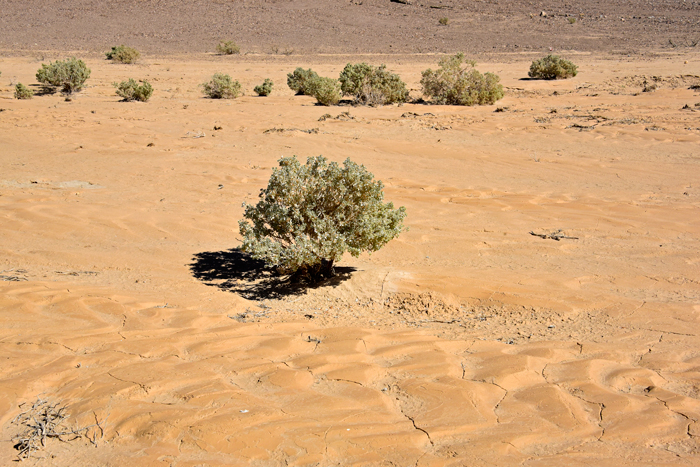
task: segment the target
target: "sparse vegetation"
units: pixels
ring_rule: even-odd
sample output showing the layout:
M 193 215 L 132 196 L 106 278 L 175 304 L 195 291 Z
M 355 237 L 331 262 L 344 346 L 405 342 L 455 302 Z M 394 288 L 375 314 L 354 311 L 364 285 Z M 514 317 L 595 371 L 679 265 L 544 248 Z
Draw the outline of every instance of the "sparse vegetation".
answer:
M 532 62 L 528 75 L 529 77 L 539 79 L 564 79 L 576 76 L 577 74 L 577 66 L 570 61 L 562 59 L 556 55 L 549 55 L 543 58 Z
M 576 22 L 576 18 L 574 17 L 568 17 L 568 20 L 569 24 L 575 24 Z
M 210 81 L 202 84 L 204 94 L 213 99 L 232 99 L 238 97 L 241 90 L 241 86 L 239 82 L 232 79 L 228 74 L 216 73 Z
M 55 88 L 60 87 L 64 94 L 69 94 L 80 91 L 89 77 L 91 72 L 82 60 L 73 57 L 64 61 L 56 61 L 47 65 L 42 63 L 42 68 L 37 71 L 36 78 L 39 82 Z
M 305 92 L 315 97 L 318 103 L 325 106 L 336 105 L 340 101 L 341 95 L 341 88 L 338 80 L 326 77 L 317 77 L 305 83 Z
M 440 68 L 434 71 L 430 69 L 423 71 L 421 82 L 424 95 L 430 97 L 435 104 L 462 105 L 476 105 L 493 104 L 504 96 L 504 92 L 498 76 L 489 72 L 482 74 L 476 70 L 474 61 L 466 61 L 466 67 L 461 66 L 465 63 L 464 55 L 460 53 L 453 56 L 443 58 L 438 63 Z
M 342 167 L 322 156 L 310 157 L 304 166 L 294 156 L 280 158 L 278 168 L 274 169 L 267 187 L 260 192 L 260 199 L 256 206 L 245 204 L 244 218 L 238 223 L 243 240 L 241 249 L 277 268 L 280 274 L 292 274 L 295 279 L 317 282 L 334 274 L 333 265 L 347 252 L 356 257 L 364 251 L 375 252 L 404 230 L 402 222 L 406 214 L 404 207 L 394 209 L 393 203 L 383 203 L 383 185 L 363 166 L 346 159 Z
M 380 105 L 404 102 L 408 99 L 408 91 L 405 84 L 398 75 L 387 70 L 385 65 L 375 67 L 362 62 L 358 64 L 347 64 L 340 76 L 341 91 L 345 95 L 353 96 L 355 102 L 366 105 Z
M 318 74 L 310 69 L 306 70 L 300 67 L 299 67 L 294 70 L 294 72 L 287 75 L 287 83 L 289 88 L 296 92 L 297 95 L 313 95 L 308 88 L 308 83 L 317 78 L 319 78 Z
M 127 102 L 134 101 L 146 102 L 151 96 L 153 92 L 152 86 L 146 81 L 142 81 L 140 85 L 134 79 L 130 78 L 120 83 L 112 83 L 116 88 L 116 94 L 121 97 Z
M 113 60 L 113 61 L 125 64 L 131 64 L 140 58 L 140 52 L 133 48 L 123 45 L 112 47 L 111 51 L 105 54 L 108 60 Z
M 440 25 L 448 25 L 449 23 L 449 18 L 445 17 L 441 17 L 438 22 L 439 22 Z
M 262 84 L 255 87 L 254 90 L 259 96 L 267 96 L 271 94 L 273 88 L 273 84 L 272 80 L 266 78 Z
M 231 55 L 240 53 L 240 47 L 232 41 L 222 41 L 218 44 L 216 49 L 219 54 L 224 55 Z
M 33 91 L 22 84 L 21 83 L 17 83 L 15 87 L 14 97 L 17 99 L 21 99 L 22 100 L 26 99 L 30 99 L 33 97 L 34 93 Z

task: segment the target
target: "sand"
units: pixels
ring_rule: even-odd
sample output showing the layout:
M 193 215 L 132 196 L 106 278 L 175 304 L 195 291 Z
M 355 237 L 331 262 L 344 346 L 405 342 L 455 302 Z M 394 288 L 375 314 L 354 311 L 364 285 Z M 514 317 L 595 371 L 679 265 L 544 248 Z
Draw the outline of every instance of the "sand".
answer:
M 13 100 L 11 81 L 32 84 L 40 63 L 32 53 L 0 59 L 0 430 L 0 465 L 13 465 L 14 417 L 39 397 L 63 402 L 77 427 L 101 423 L 90 429 L 94 444 L 83 438 L 66 443 L 51 439 L 28 465 L 317 466 L 610 465 L 698 465 L 700 456 L 700 90 L 700 55 L 691 49 L 665 52 L 646 59 L 606 54 L 570 53 L 581 74 L 567 81 L 524 80 L 533 54 L 507 55 L 477 65 L 501 76 L 507 96 L 493 106 L 466 107 L 409 104 L 376 108 L 315 106 L 313 98 L 296 96 L 285 86 L 286 74 L 299 65 L 335 77 L 347 62 L 387 63 L 419 97 L 420 72 L 438 61 L 435 55 L 146 56 L 136 65 L 111 64 L 93 53 L 85 60 L 93 72 L 86 89 L 67 102 L 59 95 Z M 407 208 L 407 231 L 376 254 L 343 258 L 339 278 L 319 287 L 285 293 L 270 279 L 254 284 L 242 277 L 238 227 L 243 201 L 253 203 L 280 157 L 322 155 L 337 162 L 352 157 L 385 183 L 385 198 Z M 239 79 L 247 95 L 231 101 L 204 99 L 198 86 L 217 71 Z M 128 78 L 148 79 L 156 89 L 149 103 L 120 103 L 110 83 Z M 268 77 L 276 83 L 271 97 L 256 97 L 251 89 Z M 536 236 L 558 232 L 570 238 L 555 240 Z

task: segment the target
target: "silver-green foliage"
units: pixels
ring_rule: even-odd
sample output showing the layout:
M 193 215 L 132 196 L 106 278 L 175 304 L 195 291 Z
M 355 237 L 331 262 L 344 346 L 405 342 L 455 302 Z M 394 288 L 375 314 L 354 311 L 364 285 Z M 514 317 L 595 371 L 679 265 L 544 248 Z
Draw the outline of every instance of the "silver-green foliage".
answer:
M 299 67 L 287 75 L 287 83 L 289 88 L 296 92 L 297 95 L 313 95 L 310 91 L 307 85 L 315 79 L 319 78 L 319 75 L 311 69 L 304 70 L 303 68 Z
M 123 45 L 112 47 L 111 51 L 105 54 L 108 60 L 112 60 L 118 62 L 126 64 L 131 64 L 140 58 L 140 52 L 133 48 Z
M 224 55 L 231 55 L 240 53 L 240 47 L 232 41 L 221 41 L 217 46 L 217 53 Z
M 408 99 L 409 94 L 405 84 L 398 75 L 387 70 L 385 64 L 377 67 L 362 63 L 356 64 L 347 64 L 340 75 L 341 90 L 344 95 L 353 96 L 356 103 L 367 105 L 380 105 L 404 102 Z
M 15 87 L 14 97 L 17 99 L 30 99 L 33 97 L 34 93 L 33 91 L 22 84 L 21 83 L 17 83 Z
M 533 61 L 527 76 L 532 78 L 545 79 L 564 79 L 576 76 L 577 74 L 577 67 L 573 62 L 563 59 L 556 55 L 549 55 L 541 59 Z
M 482 74 L 476 70 L 474 61 L 465 61 L 463 53 L 443 58 L 438 63 L 440 68 L 434 71 L 429 69 L 422 72 L 421 84 L 423 89 L 423 94 L 429 97 L 437 104 L 458 105 L 476 105 L 493 104 L 504 96 L 504 92 L 498 76 L 489 72 Z
M 332 274 L 333 263 L 340 260 L 345 251 L 356 257 L 363 251 L 375 252 L 404 230 L 402 222 L 406 214 L 404 206 L 394 210 L 393 203 L 383 203 L 383 185 L 363 166 L 346 158 L 342 167 L 322 156 L 308 158 L 304 166 L 294 156 L 280 158 L 278 168 L 274 169 L 267 187 L 260 192 L 260 200 L 255 206 L 244 203 L 245 211 L 244 218 L 238 223 L 244 240 L 241 249 L 277 268 L 280 273 L 301 275 L 315 280 Z
M 41 83 L 56 87 L 61 87 L 63 93 L 70 94 L 81 90 L 85 82 L 89 77 L 91 72 L 82 60 L 73 57 L 62 61 L 56 61 L 47 65 L 42 63 L 42 68 L 37 71 L 36 76 L 37 81 Z
M 267 78 L 266 78 L 262 84 L 257 86 L 255 86 L 254 91 L 255 92 L 260 96 L 267 96 L 271 94 L 273 87 L 273 81 Z
M 120 83 L 112 83 L 116 88 L 116 94 L 121 97 L 127 102 L 134 101 L 146 102 L 151 96 L 153 92 L 152 86 L 145 80 L 139 85 L 134 79 L 130 78 Z
M 217 73 L 213 75 L 211 80 L 202 84 L 204 94 L 211 98 L 218 99 L 231 99 L 236 98 L 240 94 L 241 86 L 239 82 L 232 79 L 228 74 Z
M 316 77 L 305 83 L 305 92 L 315 97 L 318 103 L 325 106 L 336 105 L 340 101 L 341 95 L 341 87 L 338 80 L 326 77 Z

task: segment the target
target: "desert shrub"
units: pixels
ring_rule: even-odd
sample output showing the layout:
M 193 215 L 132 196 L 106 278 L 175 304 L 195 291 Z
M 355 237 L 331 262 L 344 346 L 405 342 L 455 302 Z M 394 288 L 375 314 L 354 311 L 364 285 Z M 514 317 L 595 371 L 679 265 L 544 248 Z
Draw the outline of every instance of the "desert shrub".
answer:
M 355 257 L 364 251 L 375 252 L 404 230 L 402 222 L 406 214 L 404 206 L 394 210 L 393 203 L 383 203 L 383 185 L 363 166 L 346 158 L 341 168 L 335 161 L 330 163 L 322 156 L 308 158 L 304 166 L 294 156 L 280 158 L 278 168 L 274 169 L 267 187 L 261 190 L 257 206 L 245 204 L 244 218 L 239 222 L 240 232 L 243 237 L 241 249 L 277 268 L 280 274 L 294 274 L 296 278 L 307 278 L 313 282 L 333 275 L 333 265 L 346 251 Z
M 216 49 L 219 54 L 224 55 L 231 55 L 240 53 L 240 47 L 232 41 L 220 41 Z
M 341 88 L 338 80 L 326 77 L 317 77 L 305 83 L 305 92 L 315 97 L 318 103 L 326 106 L 339 104 L 338 103 L 341 97 Z
M 262 84 L 255 87 L 254 90 L 259 96 L 267 96 L 271 93 L 273 88 L 273 84 L 272 80 L 266 78 Z
M 445 17 L 441 17 L 439 20 L 439 24 L 444 25 L 448 25 L 449 23 L 449 18 Z
M 81 90 L 85 82 L 89 77 L 91 72 L 82 60 L 73 57 L 64 61 L 56 61 L 47 65 L 42 63 L 42 68 L 37 71 L 36 78 L 39 82 L 54 87 L 61 87 L 63 93 L 70 94 Z
M 118 62 L 126 64 L 131 64 L 135 62 L 140 56 L 140 52 L 133 48 L 128 46 L 120 45 L 121 46 L 112 47 L 111 51 L 105 54 L 108 60 L 112 60 Z
M 287 83 L 289 88 L 296 92 L 297 95 L 312 95 L 307 88 L 307 84 L 317 78 L 319 78 L 318 74 L 310 69 L 306 70 L 300 67 L 299 67 L 294 70 L 294 72 L 287 75 Z
M 569 23 L 569 24 L 573 24 L 576 23 L 576 18 L 574 17 L 568 17 L 568 19 L 567 19 Z
M 464 55 L 460 53 L 453 56 L 443 58 L 438 63 L 440 68 L 434 71 L 429 69 L 422 72 L 421 84 L 423 89 L 423 94 L 429 97 L 437 104 L 460 105 L 476 105 L 493 104 L 504 96 L 503 86 L 499 83 L 500 78 L 496 75 L 489 72 L 482 74 L 476 70 L 474 61 L 466 61 L 467 67 L 461 67 L 465 62 Z
M 570 61 L 562 59 L 558 56 L 554 55 L 549 55 L 541 59 L 533 61 L 529 71 L 528 76 L 532 78 L 543 79 L 564 79 L 576 76 L 577 74 L 577 66 Z
M 215 73 L 210 81 L 202 84 L 204 94 L 211 98 L 218 99 L 222 98 L 225 99 L 231 99 L 236 98 L 240 94 L 241 86 L 239 82 L 234 80 L 227 74 Z
M 116 88 L 116 94 L 124 99 L 124 101 L 137 101 L 146 102 L 151 96 L 153 92 L 152 86 L 146 81 L 142 81 L 140 86 L 134 79 L 130 78 L 120 83 L 112 83 Z
M 401 102 L 405 102 L 408 98 L 408 91 L 405 84 L 398 75 L 387 70 L 385 65 L 375 67 L 362 62 L 358 64 L 347 64 L 341 73 L 339 78 L 342 94 L 354 97 L 355 102 L 367 105 L 381 105 Z
M 17 99 L 30 99 L 33 97 L 34 93 L 33 91 L 22 84 L 21 83 L 17 83 L 15 87 L 14 97 Z

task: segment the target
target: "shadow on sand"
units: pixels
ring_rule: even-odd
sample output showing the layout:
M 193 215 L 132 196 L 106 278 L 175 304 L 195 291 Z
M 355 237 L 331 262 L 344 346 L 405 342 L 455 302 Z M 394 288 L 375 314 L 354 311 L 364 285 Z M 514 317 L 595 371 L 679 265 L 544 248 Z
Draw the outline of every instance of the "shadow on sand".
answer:
M 273 268 L 266 265 L 263 261 L 254 259 L 248 254 L 238 249 L 232 249 L 223 251 L 198 253 L 193 256 L 194 261 L 189 265 L 194 277 L 208 285 L 238 294 L 247 299 L 253 300 L 276 299 L 291 295 L 300 295 L 310 288 L 317 288 L 329 286 L 336 286 L 349 278 L 356 269 L 352 267 L 335 267 L 336 274 L 331 278 L 315 284 L 291 281 L 289 276 L 280 274 Z

